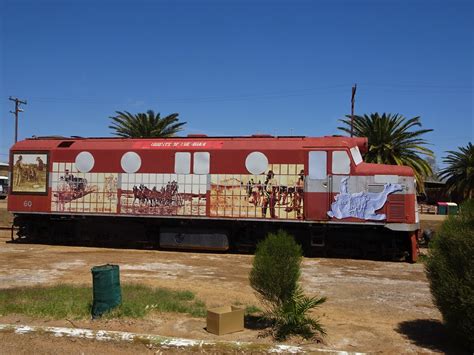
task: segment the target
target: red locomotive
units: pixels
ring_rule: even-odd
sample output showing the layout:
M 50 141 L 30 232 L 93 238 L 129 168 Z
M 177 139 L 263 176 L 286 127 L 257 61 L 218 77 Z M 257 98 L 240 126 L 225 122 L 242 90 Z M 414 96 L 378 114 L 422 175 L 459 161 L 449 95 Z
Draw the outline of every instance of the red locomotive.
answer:
M 330 255 L 403 258 L 410 261 L 416 261 L 416 234 L 419 227 L 416 209 L 416 189 L 413 171 L 408 167 L 364 163 L 361 154 L 367 150 L 367 139 L 343 137 L 277 137 L 261 135 L 246 137 L 213 137 L 191 135 L 187 137 L 144 139 L 57 137 L 32 138 L 16 143 L 10 151 L 11 183 L 8 208 L 14 215 L 19 237 L 41 238 L 108 240 L 119 244 L 122 232 L 159 243 L 160 248 L 220 250 L 251 247 L 269 231 L 282 228 L 294 234 L 308 252 Z

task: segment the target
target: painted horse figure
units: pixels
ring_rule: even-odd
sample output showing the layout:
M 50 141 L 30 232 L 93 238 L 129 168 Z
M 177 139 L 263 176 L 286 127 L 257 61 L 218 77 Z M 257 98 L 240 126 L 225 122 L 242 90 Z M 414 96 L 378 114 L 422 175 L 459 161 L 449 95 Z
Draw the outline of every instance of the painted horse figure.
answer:
M 146 187 L 142 184 L 140 184 L 139 187 L 135 186 L 133 187 L 133 191 L 134 199 L 132 203 L 132 205 L 134 205 L 136 200 L 138 200 L 139 205 L 143 205 L 144 203 L 146 206 L 147 198 L 145 188 Z

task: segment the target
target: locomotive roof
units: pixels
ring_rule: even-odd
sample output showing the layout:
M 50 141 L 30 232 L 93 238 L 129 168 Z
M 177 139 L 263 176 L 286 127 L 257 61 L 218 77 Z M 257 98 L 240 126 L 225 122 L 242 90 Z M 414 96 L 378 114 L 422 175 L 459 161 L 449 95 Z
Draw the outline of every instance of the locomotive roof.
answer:
M 229 149 L 297 149 L 331 147 L 352 147 L 357 145 L 363 154 L 367 149 L 367 138 L 336 136 L 315 137 L 297 136 L 278 136 L 264 135 L 242 136 L 219 136 L 189 135 L 184 137 L 150 138 L 131 138 L 109 137 L 78 137 L 74 136 L 70 137 L 57 136 L 33 137 L 16 143 L 11 150 L 29 150 L 41 149 L 50 150 L 58 148 L 85 149 L 132 149 L 149 149 L 153 143 L 176 141 L 174 142 L 214 142 L 210 145 L 193 145 L 194 148 L 209 149 L 213 149 L 215 142 L 222 142 L 220 148 Z
M 363 155 L 368 149 L 368 139 L 360 137 L 328 136 L 322 137 L 290 136 L 269 136 L 265 135 L 243 136 L 211 137 L 199 135 L 193 135 L 185 137 L 153 138 L 132 138 L 98 137 L 85 138 L 81 137 L 63 137 L 59 136 L 35 137 L 17 142 L 11 149 L 12 152 L 19 151 L 60 151 L 64 152 L 69 151 L 73 152 L 82 151 L 149 151 L 154 149 L 172 151 L 213 151 L 217 150 L 240 151 L 265 151 L 292 150 L 345 149 L 357 146 Z M 363 162 L 357 166 L 358 173 L 363 175 L 384 174 L 394 174 L 404 176 L 414 176 L 411 168 L 404 166 L 389 166 L 367 163 Z

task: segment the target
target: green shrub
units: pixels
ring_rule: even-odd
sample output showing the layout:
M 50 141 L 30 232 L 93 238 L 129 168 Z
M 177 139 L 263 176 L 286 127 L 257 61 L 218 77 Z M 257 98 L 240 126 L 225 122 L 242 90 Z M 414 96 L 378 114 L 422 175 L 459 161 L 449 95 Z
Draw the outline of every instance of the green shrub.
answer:
M 307 313 L 324 302 L 326 298 L 306 297 L 298 283 L 301 275 L 300 265 L 302 260 L 302 247 L 296 243 L 292 237 L 282 230 L 275 234 L 270 233 L 266 239 L 258 244 L 256 251 L 252 269 L 250 273 L 250 284 L 257 293 L 265 307 L 264 316 L 272 322 L 274 337 L 279 340 L 285 340 L 290 334 L 299 335 L 306 339 L 313 338 L 317 333 L 324 335 L 324 330 L 318 319 L 311 318 Z
M 302 253 L 301 246 L 296 243 L 293 238 L 283 231 L 280 231 L 276 234 L 269 234 L 266 239 L 261 242 L 257 245 L 255 256 L 253 263 L 253 267 L 250 273 L 250 283 L 253 289 L 262 296 L 264 301 L 279 305 L 290 299 L 292 295 L 296 290 L 298 281 L 300 277 L 300 265 L 302 258 Z
M 432 295 L 435 303 L 443 316 L 444 322 L 453 335 L 463 342 L 474 352 L 474 201 L 472 199 L 461 205 L 459 215 L 449 216 L 442 226 L 430 245 L 430 254 L 426 263 L 426 269 Z

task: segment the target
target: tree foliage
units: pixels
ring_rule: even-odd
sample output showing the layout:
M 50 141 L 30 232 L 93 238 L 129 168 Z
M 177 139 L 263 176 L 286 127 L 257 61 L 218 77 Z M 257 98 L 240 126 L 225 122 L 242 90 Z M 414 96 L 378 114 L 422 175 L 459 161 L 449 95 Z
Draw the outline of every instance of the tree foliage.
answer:
M 145 113 L 132 114 L 127 111 L 116 111 L 117 116 L 111 116 L 112 124 L 108 127 L 112 129 L 115 135 L 126 138 L 143 138 L 166 137 L 175 136 L 178 132 L 182 130 L 182 126 L 186 124 L 186 122 L 179 122 L 178 113 L 174 113 L 162 118 L 160 117 L 160 113 L 155 114 L 154 110 L 149 110 Z
M 313 309 L 325 302 L 326 298 L 311 297 L 305 296 L 298 283 L 301 275 L 300 265 L 302 260 L 302 247 L 296 243 L 292 237 L 282 230 L 275 234 L 270 233 L 266 239 L 258 244 L 253 263 L 253 267 L 250 273 L 250 284 L 257 293 L 265 307 L 264 317 L 272 321 L 274 337 L 278 340 L 285 340 L 290 334 L 299 335 L 306 339 L 314 338 L 317 334 L 324 336 L 325 332 L 318 319 L 313 319 L 308 313 Z
M 474 200 L 470 199 L 461 206 L 458 215 L 449 216 L 442 226 L 430 245 L 430 254 L 427 261 L 426 268 L 431 290 L 435 303 L 443 316 L 444 322 L 453 335 L 461 340 L 474 352 L 474 227 Z
M 361 137 L 367 137 L 369 148 L 364 157 L 364 161 L 372 163 L 410 166 L 413 170 L 421 188 L 425 177 L 433 174 L 430 164 L 425 159 L 425 157 L 433 157 L 433 152 L 425 146 L 428 144 L 422 136 L 427 133 L 432 131 L 432 129 L 415 129 L 422 126 L 419 116 L 408 119 L 399 114 L 386 114 L 372 113 L 374 114 L 359 116 L 354 116 L 354 136 Z M 348 115 L 346 119 L 339 120 L 345 125 L 337 128 L 349 134 L 351 133 L 351 116 Z
M 458 147 L 459 151 L 447 151 L 448 155 L 442 160 L 448 166 L 439 172 L 439 177 L 442 179 L 446 179 L 446 184 L 449 192 L 455 192 L 463 198 L 474 198 L 474 147 L 470 141 L 466 147 Z

